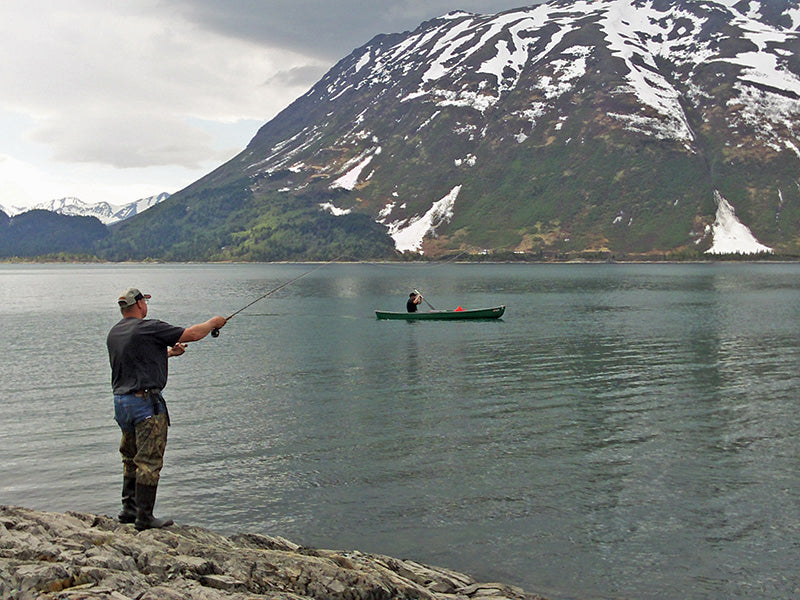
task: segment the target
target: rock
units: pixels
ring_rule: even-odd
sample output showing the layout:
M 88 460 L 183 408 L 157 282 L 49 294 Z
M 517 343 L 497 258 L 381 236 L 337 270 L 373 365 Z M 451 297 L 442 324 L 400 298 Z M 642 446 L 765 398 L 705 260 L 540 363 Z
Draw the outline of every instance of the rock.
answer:
M 237 589 L 243 590 L 247 588 L 245 583 L 227 575 L 208 575 L 201 578 L 201 583 L 206 586 L 227 591 L 233 591 Z
M 110 517 L 79 513 L 47 513 L 18 507 L 0 506 L 0 598 L 18 600 L 205 600 L 307 600 L 318 599 L 335 600 L 545 600 L 513 586 L 478 582 L 468 575 L 400 559 L 362 553 L 305 548 L 282 538 L 246 533 L 228 537 L 198 527 L 179 525 L 163 529 L 137 532 L 132 525 L 122 525 Z

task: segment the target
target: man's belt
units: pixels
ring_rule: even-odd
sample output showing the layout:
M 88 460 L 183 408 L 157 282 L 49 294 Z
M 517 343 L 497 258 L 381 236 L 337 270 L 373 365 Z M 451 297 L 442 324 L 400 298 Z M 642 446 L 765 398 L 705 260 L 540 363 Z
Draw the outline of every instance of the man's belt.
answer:
M 161 389 L 159 388 L 148 388 L 144 389 L 136 390 L 132 392 L 134 396 L 141 397 L 147 399 L 151 399 L 153 408 L 153 415 L 160 415 L 160 400 L 164 407 L 168 426 L 170 425 L 170 420 L 168 411 L 166 407 L 166 403 L 160 395 Z

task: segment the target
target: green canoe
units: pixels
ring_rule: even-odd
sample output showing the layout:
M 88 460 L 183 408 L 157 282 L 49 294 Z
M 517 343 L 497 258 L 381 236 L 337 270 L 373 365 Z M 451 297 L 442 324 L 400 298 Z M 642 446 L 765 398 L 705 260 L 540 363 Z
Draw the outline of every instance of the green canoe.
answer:
M 405 312 L 375 311 L 377 319 L 404 320 L 452 320 L 475 319 L 495 319 L 501 317 L 504 313 L 506 306 L 502 305 L 497 307 L 463 310 L 435 310 L 428 312 L 417 312 L 411 313 Z

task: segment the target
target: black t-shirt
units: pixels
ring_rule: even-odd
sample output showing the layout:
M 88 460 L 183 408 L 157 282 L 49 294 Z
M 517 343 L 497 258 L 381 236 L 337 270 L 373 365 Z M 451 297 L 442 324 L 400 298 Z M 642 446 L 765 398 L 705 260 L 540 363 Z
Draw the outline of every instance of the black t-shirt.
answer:
M 175 345 L 183 334 L 184 328 L 171 325 L 159 320 L 129 317 L 124 318 L 111 328 L 107 337 L 107 345 L 112 373 L 112 386 L 114 394 L 127 394 L 136 390 L 152 388 L 164 389 L 167 382 L 167 374 L 168 347 Z
M 409 297 L 408 301 L 407 302 L 407 312 L 417 312 L 417 303 L 415 303 L 415 298 Z

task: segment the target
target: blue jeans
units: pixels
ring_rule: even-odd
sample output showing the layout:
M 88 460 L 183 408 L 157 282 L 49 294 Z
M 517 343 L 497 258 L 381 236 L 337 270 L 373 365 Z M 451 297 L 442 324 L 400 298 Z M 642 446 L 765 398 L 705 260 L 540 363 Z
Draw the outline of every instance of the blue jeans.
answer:
M 133 432 L 135 429 L 135 425 L 150 417 L 155 415 L 153 403 L 153 399 L 126 393 L 125 395 L 114 395 L 114 399 L 115 419 L 123 432 Z M 166 413 L 166 405 L 163 398 L 159 393 L 158 398 L 158 413 L 162 414 Z
M 167 439 L 169 420 L 164 399 L 160 394 L 149 398 L 128 394 L 114 396 L 115 419 L 122 430 L 122 438 L 120 444 L 120 451 L 123 463 L 123 477 L 136 479 L 137 484 L 156 486 L 159 480 Z M 153 408 L 154 399 L 158 406 L 158 411 Z

